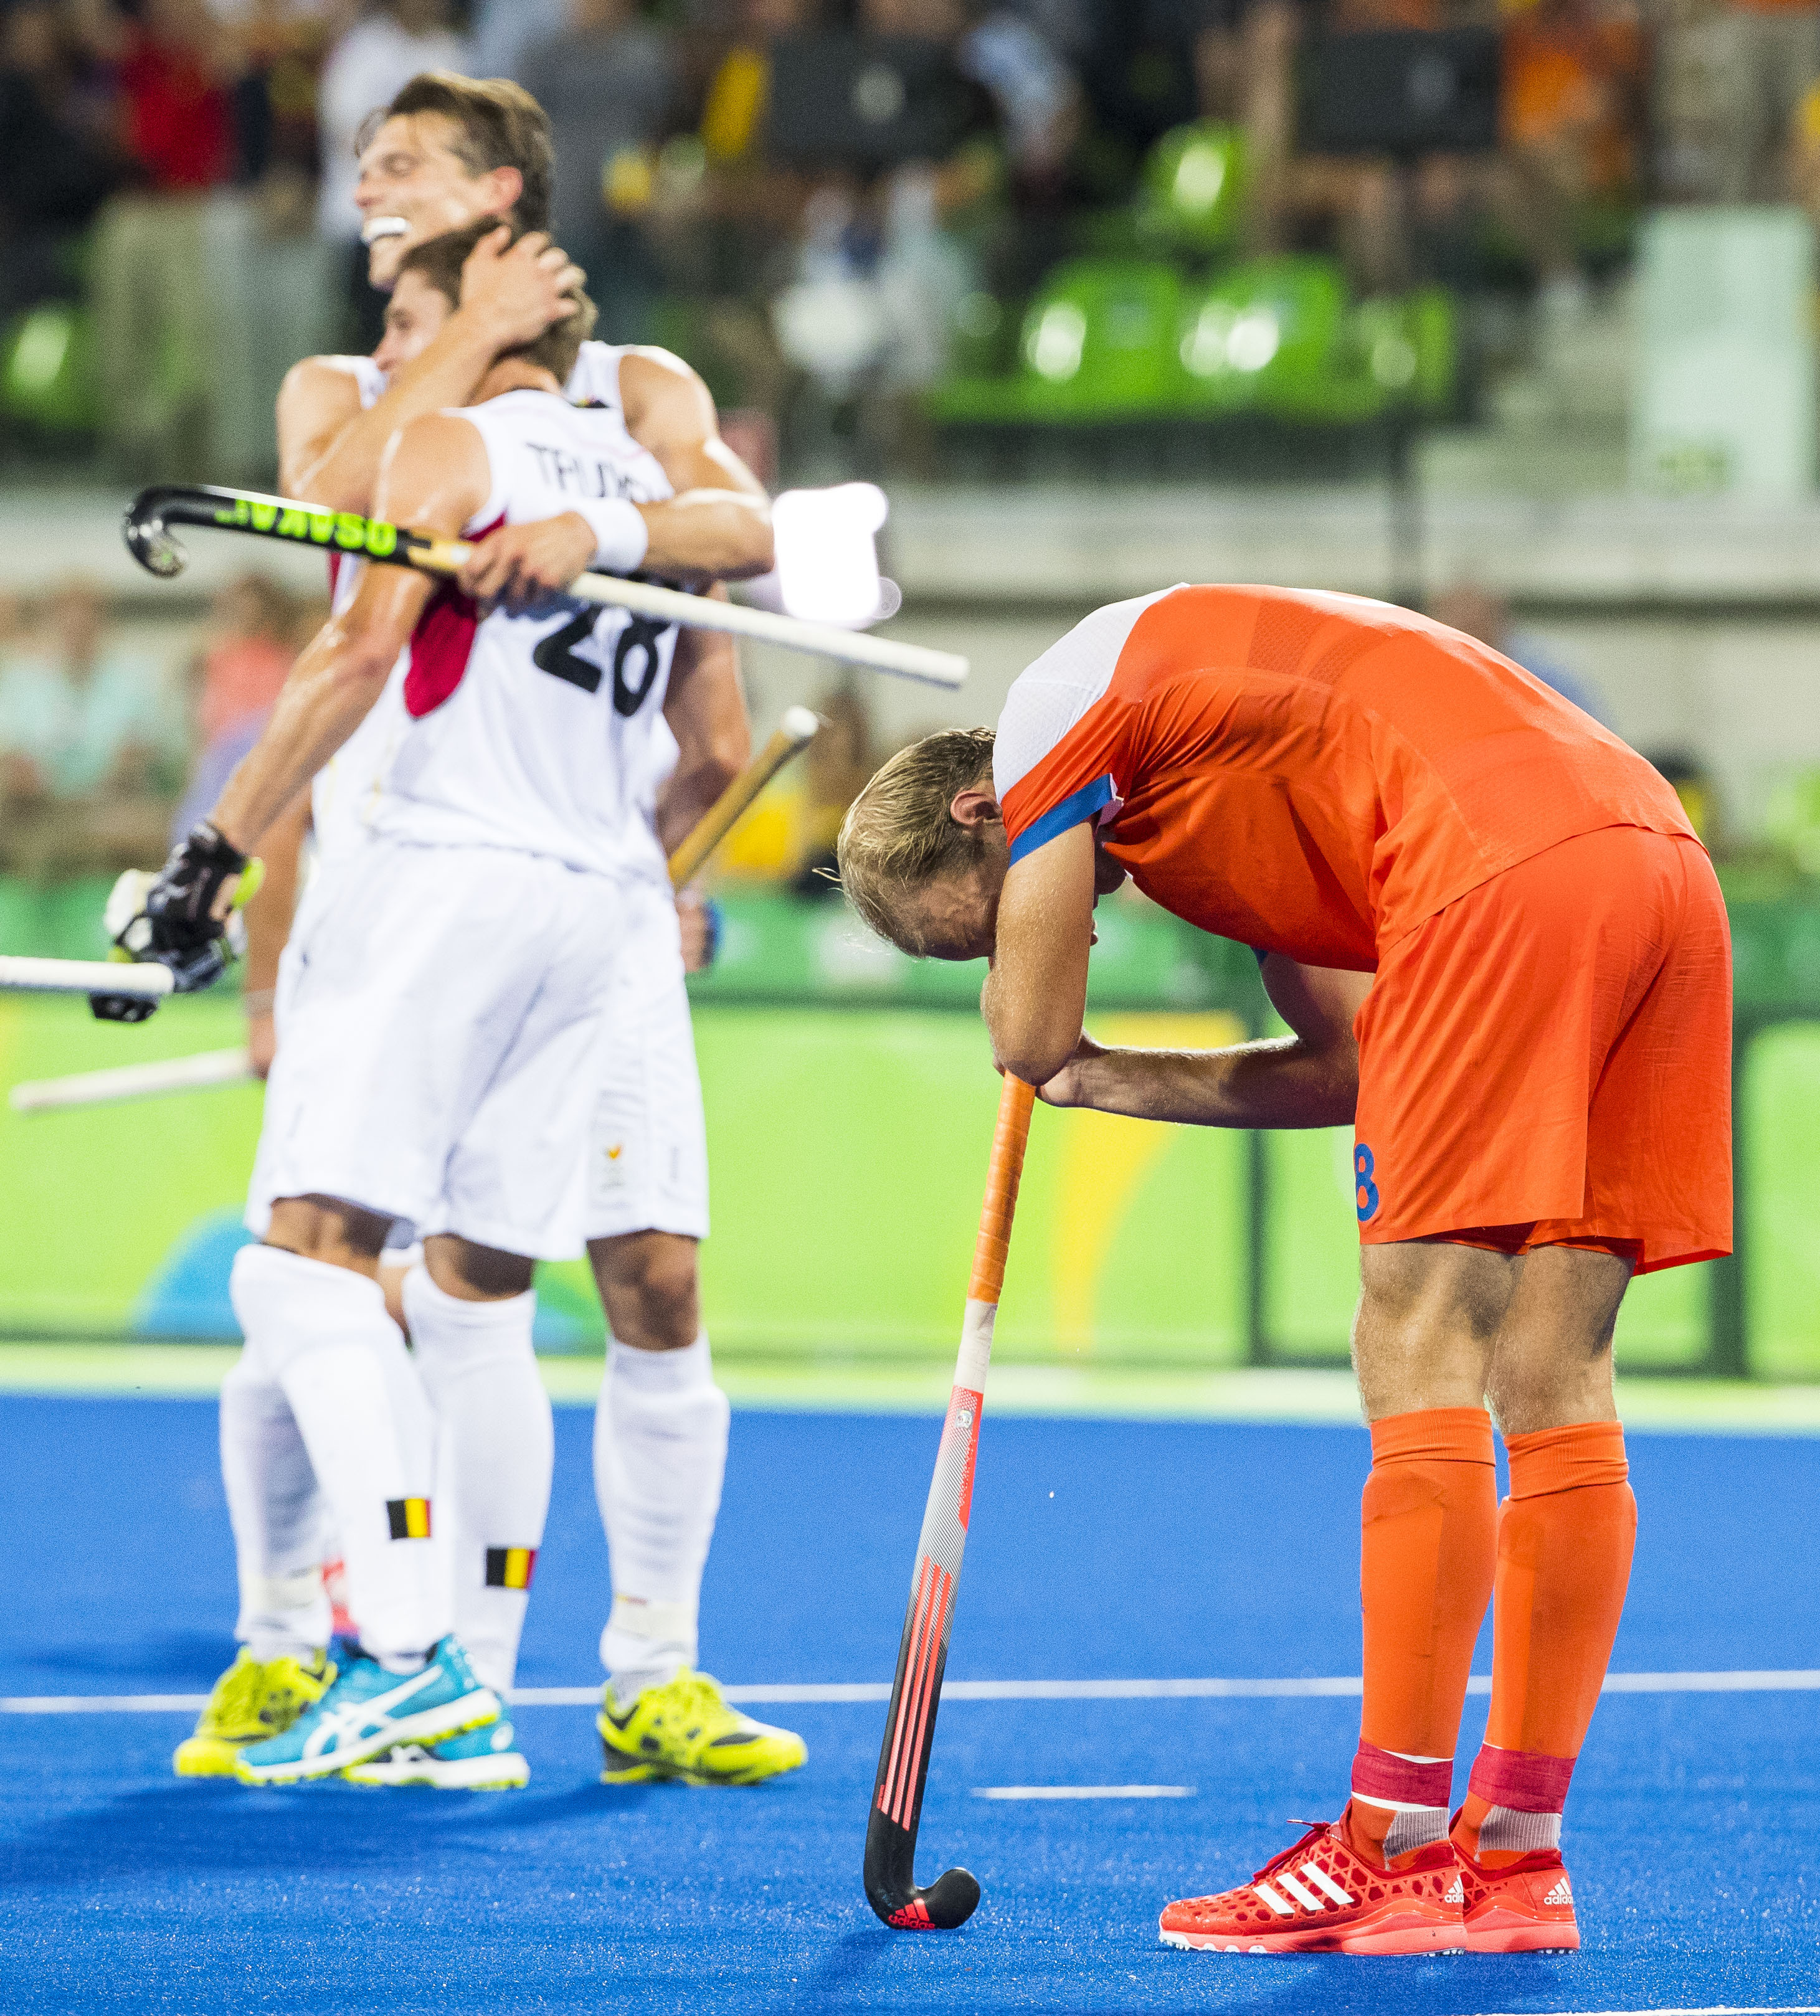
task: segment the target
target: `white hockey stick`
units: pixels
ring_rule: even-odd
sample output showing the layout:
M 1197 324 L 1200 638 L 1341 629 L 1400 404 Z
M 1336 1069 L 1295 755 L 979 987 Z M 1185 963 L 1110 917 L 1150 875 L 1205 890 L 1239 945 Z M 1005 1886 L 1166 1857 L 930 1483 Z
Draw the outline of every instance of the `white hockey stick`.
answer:
M 132 963 L 67 960 L 0 955 L 0 992 L 68 993 L 134 997 L 157 1002 L 172 992 L 174 986 L 172 974 L 161 965 Z
M 252 1081 L 254 1075 L 246 1049 L 237 1048 L 193 1054 L 182 1057 L 18 1084 L 9 1092 L 9 1103 L 14 1111 L 30 1113 L 99 1105 Z

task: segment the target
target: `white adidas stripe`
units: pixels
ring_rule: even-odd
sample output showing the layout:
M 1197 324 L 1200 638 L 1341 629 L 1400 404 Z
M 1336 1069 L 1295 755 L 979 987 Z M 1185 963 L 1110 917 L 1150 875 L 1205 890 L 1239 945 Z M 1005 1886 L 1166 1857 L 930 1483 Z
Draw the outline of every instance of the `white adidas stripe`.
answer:
M 1310 1882 L 1325 1893 L 1333 1903 L 1342 1906 L 1351 1905 L 1355 1901 L 1349 1893 L 1314 1862 L 1310 1861 L 1303 1865 L 1301 1873 L 1308 1877 Z

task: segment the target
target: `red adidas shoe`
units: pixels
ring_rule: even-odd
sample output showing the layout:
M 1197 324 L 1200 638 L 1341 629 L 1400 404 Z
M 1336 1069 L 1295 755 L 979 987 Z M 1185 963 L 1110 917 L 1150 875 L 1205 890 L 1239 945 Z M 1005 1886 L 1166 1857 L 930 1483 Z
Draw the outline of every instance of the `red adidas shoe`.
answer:
M 1472 1952 L 1508 1953 L 1534 1950 L 1577 1951 L 1580 1945 L 1569 1877 L 1558 1850 L 1535 1851 L 1505 1867 L 1488 1870 L 1455 1848 L 1464 1887 L 1463 1909 L 1466 1947 Z
M 1462 1883 L 1451 1845 L 1446 1839 L 1411 1855 L 1406 1867 L 1392 1871 L 1367 1863 L 1353 1850 L 1343 1820 L 1317 1826 L 1241 1888 L 1214 1896 L 1183 1900 L 1168 1906 L 1159 1921 L 1162 1942 L 1181 1948 L 1248 1954 L 1320 1951 L 1369 1954 L 1414 1954 L 1459 1949 L 1465 1945 L 1461 1913 Z

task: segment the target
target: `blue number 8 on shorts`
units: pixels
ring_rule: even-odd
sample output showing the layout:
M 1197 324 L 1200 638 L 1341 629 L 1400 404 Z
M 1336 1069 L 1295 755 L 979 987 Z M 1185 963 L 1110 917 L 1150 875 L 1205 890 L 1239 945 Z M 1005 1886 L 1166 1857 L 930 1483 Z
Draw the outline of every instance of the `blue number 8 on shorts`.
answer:
M 1356 1206 L 1357 1219 L 1362 1223 L 1368 1221 L 1375 1213 L 1380 1203 L 1379 1192 L 1373 1179 L 1375 1162 L 1371 1149 L 1363 1143 L 1355 1145 L 1353 1161 L 1356 1183 Z

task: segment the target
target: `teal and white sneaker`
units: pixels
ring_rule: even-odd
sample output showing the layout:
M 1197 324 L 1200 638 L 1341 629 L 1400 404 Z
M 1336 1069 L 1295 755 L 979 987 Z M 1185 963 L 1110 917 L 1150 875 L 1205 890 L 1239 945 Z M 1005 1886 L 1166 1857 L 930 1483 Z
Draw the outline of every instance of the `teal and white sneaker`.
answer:
M 349 1782 L 364 1786 L 388 1787 L 423 1786 L 452 1790 L 503 1790 L 524 1787 L 529 1777 L 527 1761 L 517 1750 L 514 1726 L 509 1720 L 503 1719 L 428 1747 L 413 1743 L 397 1744 L 389 1753 L 348 1769 L 344 1774 Z
M 477 1681 L 459 1641 L 452 1635 L 443 1639 L 423 1669 L 409 1676 L 390 1673 L 365 1654 L 355 1656 L 325 1696 L 279 1736 L 240 1751 L 234 1774 L 244 1784 L 281 1784 L 325 1780 L 391 1751 L 402 1743 L 430 1744 L 493 1723 L 501 1715 L 499 1697 Z

